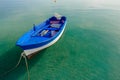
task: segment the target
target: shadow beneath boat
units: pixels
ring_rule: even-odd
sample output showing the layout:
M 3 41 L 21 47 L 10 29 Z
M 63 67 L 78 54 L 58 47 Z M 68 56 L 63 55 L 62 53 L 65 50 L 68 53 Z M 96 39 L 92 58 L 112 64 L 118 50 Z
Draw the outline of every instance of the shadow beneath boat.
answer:
M 27 78 L 27 73 L 24 59 L 23 57 L 19 65 L 19 66 L 12 71 L 7 74 L 3 75 L 5 73 L 14 67 L 15 67 L 18 62 L 19 58 L 20 57 L 22 52 L 23 52 L 19 47 L 15 46 L 14 47 L 7 51 L 3 53 L 1 53 L 0 58 L 0 80 L 6 80 L 7 79 L 16 80 L 20 78 L 20 76 L 24 76 L 24 78 Z M 31 66 L 35 66 L 33 65 L 38 61 L 45 51 L 47 49 L 45 49 L 43 50 L 37 54 L 32 57 L 32 59 L 29 59 L 28 60 L 28 64 L 30 65 L 29 70 L 33 67 Z M 30 60 L 31 60 L 33 61 L 31 62 Z

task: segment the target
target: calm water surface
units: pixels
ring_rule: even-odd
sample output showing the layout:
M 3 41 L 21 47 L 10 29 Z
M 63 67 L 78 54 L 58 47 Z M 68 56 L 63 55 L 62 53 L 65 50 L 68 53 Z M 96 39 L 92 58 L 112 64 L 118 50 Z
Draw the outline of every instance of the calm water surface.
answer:
M 56 12 L 66 16 L 68 20 L 68 24 L 67 25 L 64 33 L 60 40 L 57 43 L 50 47 L 40 52 L 30 60 L 28 61 L 29 65 L 30 75 L 31 80 L 120 80 L 120 62 L 119 64 L 120 58 L 120 1 L 116 0 L 91 0 L 93 1 L 87 0 L 57 0 L 57 2 L 56 3 L 51 0 L 0 0 L 0 75 L 8 70 L 16 64 L 22 51 L 19 47 L 15 46 L 17 39 L 27 31 L 32 28 L 32 24 L 37 24 L 45 20 L 51 16 Z M 24 60 L 23 59 L 20 65 L 17 69 L 6 75 L 0 78 L 0 80 L 27 80 L 27 74 Z

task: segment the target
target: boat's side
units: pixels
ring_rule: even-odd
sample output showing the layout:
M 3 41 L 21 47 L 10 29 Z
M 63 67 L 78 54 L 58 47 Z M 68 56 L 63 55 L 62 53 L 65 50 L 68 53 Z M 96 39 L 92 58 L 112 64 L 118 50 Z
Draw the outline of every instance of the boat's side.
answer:
M 34 53 L 46 48 L 52 45 L 57 41 L 58 41 L 62 34 L 63 34 L 66 24 L 66 21 L 64 25 L 64 26 L 60 34 L 53 40 L 47 44 L 40 47 L 30 49 L 24 50 L 25 55 L 28 56 Z

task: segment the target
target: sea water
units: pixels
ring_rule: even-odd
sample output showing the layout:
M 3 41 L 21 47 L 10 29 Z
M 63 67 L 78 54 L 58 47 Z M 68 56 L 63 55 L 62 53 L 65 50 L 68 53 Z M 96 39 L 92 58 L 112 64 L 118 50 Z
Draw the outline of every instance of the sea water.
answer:
M 21 53 L 22 53 L 22 49 L 16 46 L 16 42 L 20 36 L 21 36 L 27 31 L 31 29 L 33 24 L 38 24 L 52 16 L 53 16 L 54 13 L 58 13 L 67 17 L 67 19 L 68 23 L 67 23 L 65 31 L 59 41 L 52 46 L 40 52 L 32 58 L 33 59 L 28 60 L 30 75 L 30 79 L 33 80 L 120 80 L 120 62 L 119 64 L 120 58 L 120 1 L 116 0 L 60 0 L 55 0 L 57 1 L 51 0 L 0 0 L 0 75 L 7 71 L 16 65 Z M 23 59 L 18 67 L 13 71 L 1 77 L 0 76 L 0 80 L 27 80 L 27 73 L 25 64 L 24 59 Z

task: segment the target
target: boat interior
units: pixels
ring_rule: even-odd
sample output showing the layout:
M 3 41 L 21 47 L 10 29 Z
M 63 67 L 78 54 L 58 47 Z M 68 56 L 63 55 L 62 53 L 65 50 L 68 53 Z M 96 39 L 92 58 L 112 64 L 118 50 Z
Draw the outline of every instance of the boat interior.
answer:
M 66 18 L 65 17 L 61 17 L 61 19 L 57 19 L 57 18 L 53 16 L 54 17 L 52 17 L 48 20 L 46 21 L 46 25 L 43 29 L 38 31 L 36 35 L 37 36 L 45 37 L 48 38 L 53 37 L 56 33 L 57 35 L 57 31 L 58 33 L 64 23 Z

